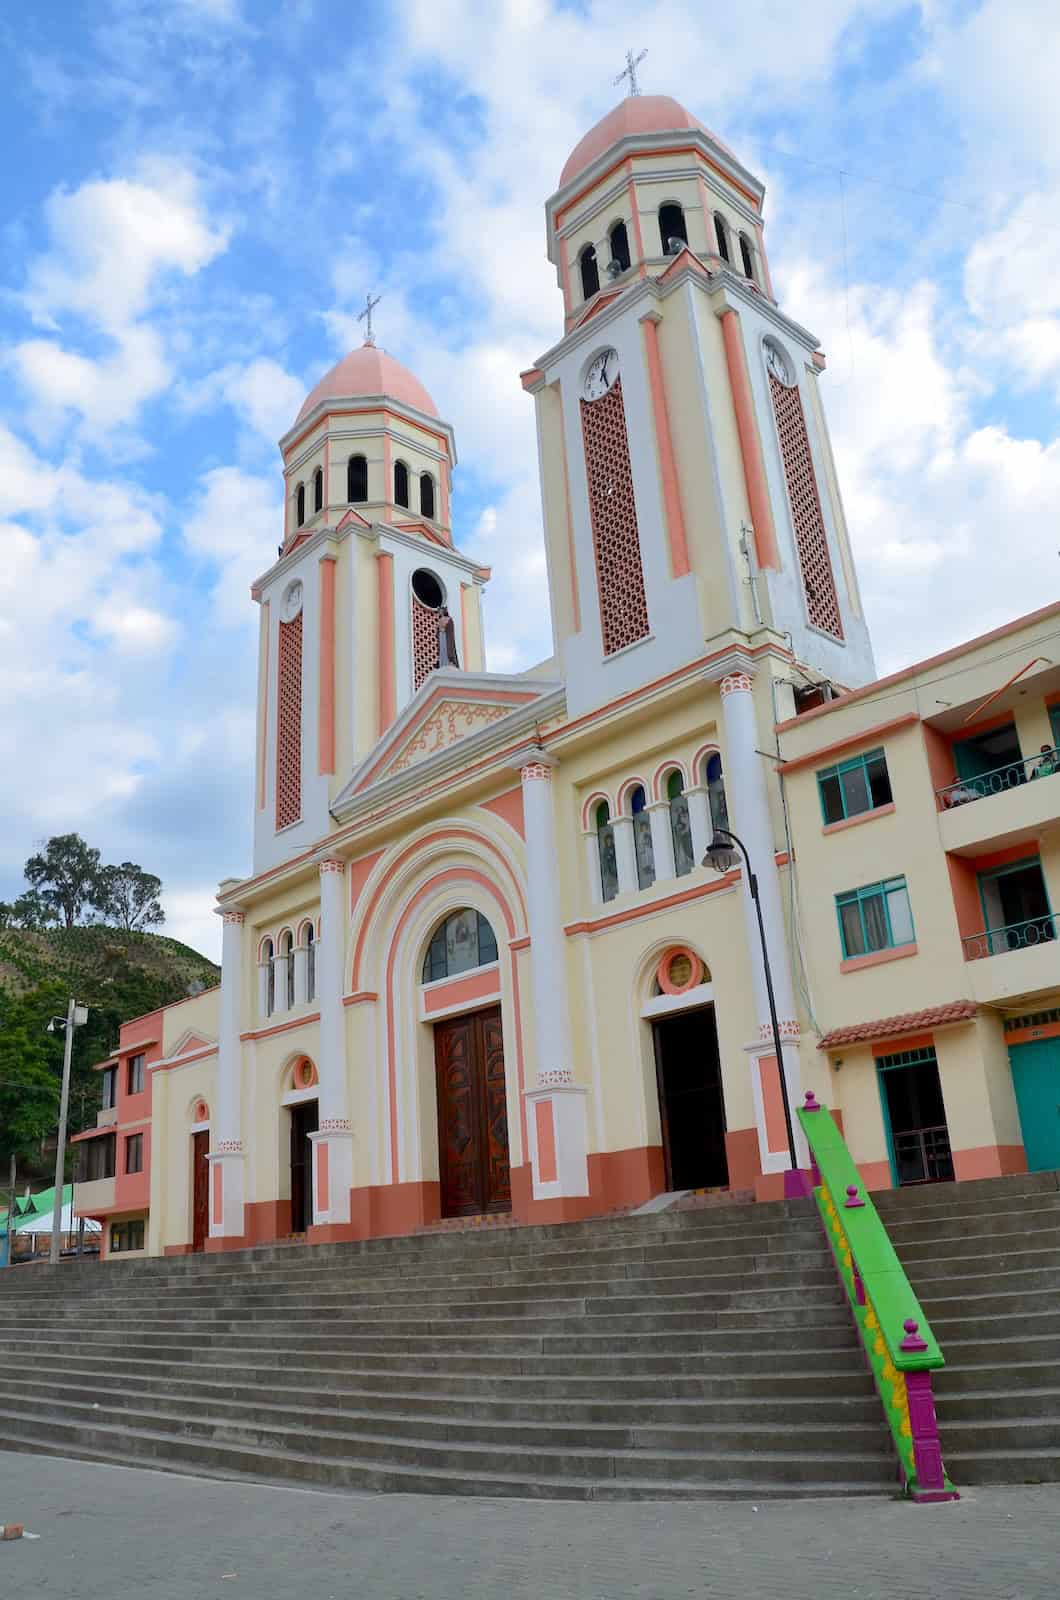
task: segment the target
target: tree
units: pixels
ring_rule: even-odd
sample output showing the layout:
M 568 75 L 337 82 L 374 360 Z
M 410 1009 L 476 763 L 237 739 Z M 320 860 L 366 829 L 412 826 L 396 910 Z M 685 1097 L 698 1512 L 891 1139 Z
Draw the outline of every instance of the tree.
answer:
M 30 885 L 38 891 L 43 902 L 58 912 L 68 930 L 76 925 L 86 906 L 95 906 L 98 901 L 100 869 L 100 852 L 86 843 L 77 833 L 51 837 L 47 842 L 44 851 L 29 858 L 25 866 L 25 876 Z
M 164 914 L 159 899 L 162 885 L 158 877 L 146 872 L 136 864 L 127 861 L 118 866 L 104 866 L 99 875 L 97 892 L 94 901 L 106 921 L 114 923 L 127 932 L 140 931 L 164 923 Z
M 58 920 L 58 913 L 54 905 L 50 903 L 45 894 L 38 890 L 32 889 L 23 892 L 10 907 L 12 926 L 38 932 L 43 930 Z
M 47 1005 L 36 995 L 22 999 L 6 996 L 0 997 L 0 1156 L 6 1180 L 7 1157 L 13 1153 L 22 1158 L 34 1156 L 42 1138 L 56 1127 L 61 1076 L 62 1042 L 45 1033 Z

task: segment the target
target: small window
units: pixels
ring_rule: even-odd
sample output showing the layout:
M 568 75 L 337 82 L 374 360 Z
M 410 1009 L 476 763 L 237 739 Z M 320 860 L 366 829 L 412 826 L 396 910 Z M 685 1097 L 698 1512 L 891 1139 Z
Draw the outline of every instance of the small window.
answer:
M 669 776 L 667 787 L 676 876 L 681 876 L 690 872 L 695 864 L 687 797 L 684 792 L 682 774 L 676 769 Z
M 349 503 L 361 503 L 366 501 L 368 497 L 367 472 L 367 461 L 363 455 L 353 455 L 348 459 L 347 476 L 347 497 Z
M 143 1171 L 143 1133 L 139 1133 L 125 1137 L 125 1174 L 136 1174 Z
M 137 1094 L 142 1092 L 144 1088 L 144 1055 L 140 1053 L 130 1057 L 127 1066 L 127 1093 L 132 1094 Z
M 116 1137 L 114 1132 L 100 1137 L 85 1141 L 81 1146 L 80 1167 L 80 1181 L 89 1182 L 113 1178 L 115 1173 Z
M 298 527 L 304 526 L 306 512 L 305 487 L 302 482 L 297 486 L 296 495 L 296 522 Z
M 295 998 L 295 985 L 293 936 L 288 932 L 282 936 L 280 947 L 280 956 L 286 960 L 285 973 L 286 1006 L 289 1010 L 293 1007 Z
M 422 515 L 432 521 L 435 516 L 435 498 L 434 481 L 430 473 L 424 471 L 420 476 L 420 510 Z
M 144 1219 L 136 1219 L 112 1224 L 110 1234 L 110 1248 L 113 1253 L 142 1250 L 144 1246 Z
M 314 930 L 312 924 L 307 924 L 305 931 L 305 937 L 307 949 L 306 956 L 306 986 L 307 1000 L 311 1001 L 315 999 L 315 947 Z
M 827 826 L 892 803 L 892 795 L 884 749 L 876 749 L 847 761 L 819 771 L 817 775 L 823 818 Z
M 753 256 L 750 243 L 746 235 L 741 233 L 739 237 L 740 254 L 743 271 L 746 277 L 754 282 L 755 276 L 753 265 Z
M 715 213 L 714 219 L 718 250 L 720 257 L 727 263 L 731 263 L 731 257 L 728 227 L 724 217 L 719 213 Z
M 265 973 L 264 998 L 265 1012 L 266 1016 L 272 1015 L 275 1008 L 275 990 L 274 947 L 271 939 L 267 939 L 262 943 L 261 951 L 260 964 Z
M 117 1067 L 111 1067 L 104 1070 L 102 1074 L 102 1088 L 101 1105 L 102 1109 L 111 1109 L 117 1104 Z
M 395 504 L 408 509 L 410 503 L 409 494 L 409 475 L 407 465 L 399 460 L 394 466 L 394 494 Z
M 643 787 L 638 784 L 632 791 L 630 797 L 630 810 L 632 815 L 638 883 L 640 890 L 651 886 L 655 879 L 654 853 L 651 835 L 650 816 L 646 808 L 646 799 Z
M 659 223 L 662 251 L 663 255 L 674 255 L 678 253 L 682 245 L 687 244 L 687 236 L 686 225 L 682 207 L 674 202 L 661 206 L 659 212 Z
M 631 260 L 627 229 L 624 221 L 620 221 L 614 225 L 609 234 L 610 256 L 610 261 L 615 263 L 623 272 L 631 267 Z
M 317 512 L 321 511 L 323 507 L 323 473 L 322 468 L 318 467 L 314 474 L 314 511 Z
M 595 249 L 593 245 L 589 244 L 584 247 L 579 256 L 579 262 L 583 299 L 587 300 L 597 293 L 600 287 L 599 271 Z
M 498 962 L 498 950 L 492 927 L 483 915 L 469 907 L 449 915 L 435 930 L 424 959 L 422 977 L 424 984 Z
M 708 757 L 705 772 L 705 779 L 713 828 L 729 831 L 729 820 L 721 757 L 716 751 Z
M 601 801 L 596 808 L 594 819 L 597 835 L 602 897 L 605 903 L 613 899 L 618 893 L 618 882 L 617 859 L 614 837 L 614 827 L 610 817 L 610 809 L 607 801 Z
M 836 895 L 843 957 L 849 959 L 913 943 L 915 936 L 910 903 L 905 878 L 898 877 Z

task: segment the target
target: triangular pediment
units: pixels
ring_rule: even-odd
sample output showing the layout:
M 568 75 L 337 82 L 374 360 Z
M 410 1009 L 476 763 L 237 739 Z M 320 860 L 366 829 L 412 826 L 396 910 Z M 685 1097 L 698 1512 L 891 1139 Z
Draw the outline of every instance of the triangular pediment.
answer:
M 335 802 L 335 810 L 357 794 L 388 777 L 400 775 L 538 700 L 557 687 L 554 682 L 503 674 L 467 673 L 453 667 L 433 672 L 381 740 L 359 767 Z
M 168 1059 L 172 1060 L 178 1057 L 203 1049 L 209 1048 L 216 1044 L 216 1040 L 208 1038 L 198 1031 L 193 1029 L 188 1029 L 179 1038 L 170 1051 Z

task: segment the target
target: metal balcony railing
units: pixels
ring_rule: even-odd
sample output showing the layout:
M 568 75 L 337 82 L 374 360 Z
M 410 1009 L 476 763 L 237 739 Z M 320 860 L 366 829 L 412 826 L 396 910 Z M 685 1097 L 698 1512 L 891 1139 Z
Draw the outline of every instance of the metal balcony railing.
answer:
M 947 1125 L 892 1132 L 895 1161 L 901 1186 L 953 1180 L 954 1171 Z
M 962 940 L 966 960 L 980 959 L 989 956 L 1033 947 L 1056 940 L 1058 935 L 1058 916 L 1046 915 L 968 936 Z
M 1035 755 L 1011 761 L 996 769 L 973 777 L 962 779 L 936 790 L 939 808 L 947 810 L 1018 787 L 1029 781 L 1060 773 L 1060 746 L 1039 752 Z

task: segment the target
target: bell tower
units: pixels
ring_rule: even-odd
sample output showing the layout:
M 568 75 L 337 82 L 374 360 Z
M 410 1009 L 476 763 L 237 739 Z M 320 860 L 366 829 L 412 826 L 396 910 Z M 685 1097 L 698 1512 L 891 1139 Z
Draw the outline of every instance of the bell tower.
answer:
M 548 247 L 564 302 L 563 337 L 523 375 L 524 387 L 535 396 L 554 632 L 563 662 L 571 714 L 602 705 L 701 656 L 732 633 L 751 635 L 763 628 L 789 636 L 795 657 L 823 676 L 849 686 L 867 681 L 874 671 L 818 385 L 825 363 L 816 340 L 780 308 L 773 291 L 762 225 L 763 185 L 722 142 L 672 98 L 631 94 L 586 134 L 570 156 L 546 208 Z
M 255 873 L 290 858 L 326 837 L 334 825 L 331 803 L 411 698 L 428 689 L 431 674 L 442 665 L 479 673 L 484 665 L 480 594 L 490 572 L 454 548 L 450 520 L 451 473 L 456 463 L 455 435 L 418 379 L 386 352 L 368 342 L 341 360 L 313 389 L 280 444 L 285 478 L 285 523 L 276 561 L 251 587 L 260 614 L 255 793 Z

